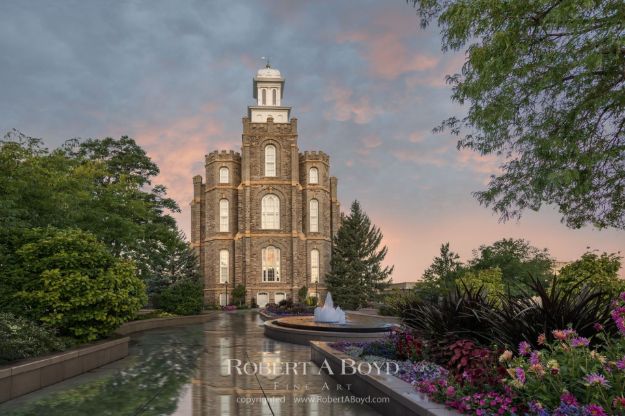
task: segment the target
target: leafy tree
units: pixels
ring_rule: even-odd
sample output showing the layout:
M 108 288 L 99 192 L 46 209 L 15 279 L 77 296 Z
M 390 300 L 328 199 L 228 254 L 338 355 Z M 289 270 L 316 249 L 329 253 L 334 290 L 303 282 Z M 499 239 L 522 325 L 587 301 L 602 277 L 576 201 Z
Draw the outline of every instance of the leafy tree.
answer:
M 501 296 L 505 293 L 501 270 L 498 268 L 490 268 L 492 269 L 487 269 L 468 271 L 463 274 L 457 279 L 458 285 L 461 289 L 466 288 L 475 291 L 481 290 L 489 301 L 496 303 Z
M 369 218 L 362 209 L 358 201 L 353 201 L 350 214 L 344 217 L 333 244 L 331 263 L 331 270 L 326 277 L 326 284 L 336 303 L 344 308 L 353 309 L 364 306 L 376 297 L 379 292 L 388 286 L 393 267 L 383 267 L 382 263 L 387 253 L 387 246 L 379 248 L 383 237 L 379 229 L 372 224 Z
M 235 287 L 232 291 L 232 293 L 233 303 L 240 307 L 241 306 L 245 303 L 245 299 L 246 289 L 245 285 L 241 284 L 239 284 L 235 286 Z
M 429 298 L 435 298 L 449 290 L 453 287 L 455 280 L 463 268 L 459 255 L 451 250 L 449 242 L 441 244 L 439 256 L 434 258 L 432 264 L 427 268 L 423 274 L 421 282 L 418 283 L 415 289 L 421 296 L 425 296 Z
M 8 277 L 13 280 L 15 292 L 2 294 L 3 301 L 13 310 L 21 310 L 21 314 L 59 330 L 61 335 L 68 335 L 85 340 L 94 340 L 109 333 L 125 321 L 133 318 L 146 301 L 144 284 L 136 275 L 136 271 L 132 262 L 117 259 L 90 233 L 75 229 L 60 230 L 51 228 L 29 230 L 31 241 L 16 251 L 16 262 L 11 270 L 13 275 Z
M 306 300 L 308 292 L 308 287 L 304 285 L 298 291 L 298 297 L 299 301 L 303 303 Z
M 615 296 L 625 290 L 625 281 L 619 278 L 618 273 L 621 267 L 621 258 L 618 254 L 614 253 L 609 254 L 604 252 L 600 256 L 592 252 L 587 252 L 579 259 L 561 268 L 558 275 L 558 280 L 561 285 L 569 290 L 580 290 L 585 285 L 607 291 L 611 293 Z
M 159 296 L 157 297 L 158 301 L 156 306 L 168 312 L 183 315 L 192 315 L 200 313 L 203 307 L 203 286 L 198 280 L 184 280 L 170 286 L 163 290 Z
M 520 217 L 525 209 L 538 210 L 544 203 L 557 205 L 563 222 L 575 229 L 589 223 L 599 227 L 625 228 L 625 54 L 625 9 L 621 0 L 588 1 L 570 0 L 544 0 L 511 2 L 506 0 L 409 0 L 417 9 L 423 27 L 435 20 L 441 30 L 443 50 L 466 50 L 466 59 L 461 72 L 447 78 L 453 89 L 452 100 L 468 106 L 468 115 L 463 118 L 450 117 L 438 129 L 448 128 L 454 134 L 464 134 L 457 147 L 474 150 L 483 155 L 499 155 L 502 159 L 501 173 L 492 177 L 487 190 L 476 193 L 477 199 L 500 215 L 502 220 Z
M 78 228 L 91 232 L 106 245 L 113 255 L 134 260 L 140 276 L 148 283 L 151 293 L 161 290 L 163 286 L 185 278 L 197 277 L 197 263 L 182 234 L 177 229 L 175 220 L 169 213 L 179 211 L 175 201 L 166 197 L 165 188 L 159 185 L 149 188 L 152 177 L 158 173 L 158 169 L 141 148 L 130 138 L 79 141 L 71 140 L 59 149 L 50 151 L 44 147 L 41 140 L 29 137 L 16 131 L 8 132 L 0 144 L 0 190 L 3 196 L 0 206 L 0 266 L 1 269 L 17 247 L 10 245 L 12 241 L 20 241 L 24 229 L 36 227 Z
M 529 282 L 531 277 L 533 277 L 545 282 L 551 277 L 552 273 L 553 259 L 551 258 L 547 249 L 541 250 L 530 245 L 528 241 L 521 239 L 503 239 L 493 243 L 492 245 L 481 245 L 478 250 L 474 251 L 474 257 L 469 263 L 469 269 L 475 271 L 499 268 L 501 271 L 503 281 L 506 287 L 509 287 L 512 293 L 518 293 L 521 282 Z

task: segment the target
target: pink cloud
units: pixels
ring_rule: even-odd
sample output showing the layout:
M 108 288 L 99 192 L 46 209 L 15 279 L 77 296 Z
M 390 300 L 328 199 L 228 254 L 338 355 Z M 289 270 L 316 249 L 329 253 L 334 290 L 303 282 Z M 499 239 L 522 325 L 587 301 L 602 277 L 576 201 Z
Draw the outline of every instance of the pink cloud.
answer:
M 365 136 L 361 141 L 361 148 L 356 152 L 360 155 L 364 157 L 369 155 L 373 149 L 378 148 L 382 143 L 381 139 L 376 135 Z
M 416 149 L 412 148 L 408 149 L 405 148 L 401 149 L 395 149 L 390 152 L 398 161 L 413 163 L 419 165 L 425 165 L 444 166 L 450 163 L 444 156 L 451 150 L 447 144 L 433 149 Z
M 332 119 L 340 121 L 347 121 L 352 120 L 356 123 L 361 124 L 365 124 L 372 120 L 375 115 L 381 112 L 381 110 L 373 106 L 367 96 L 353 97 L 353 91 L 345 87 L 339 86 L 335 83 L 330 85 L 324 98 L 326 102 L 332 103 L 332 107 L 325 112 L 326 119 Z
M 436 67 L 439 61 L 438 57 L 414 52 L 409 43 L 420 34 L 415 24 L 415 18 L 411 13 L 408 19 L 405 14 L 393 13 L 387 13 L 379 14 L 371 23 L 371 27 L 367 30 L 352 31 L 339 33 L 336 37 L 337 43 L 354 43 L 368 64 L 370 72 L 377 77 L 388 80 L 395 79 L 402 74 L 429 70 Z

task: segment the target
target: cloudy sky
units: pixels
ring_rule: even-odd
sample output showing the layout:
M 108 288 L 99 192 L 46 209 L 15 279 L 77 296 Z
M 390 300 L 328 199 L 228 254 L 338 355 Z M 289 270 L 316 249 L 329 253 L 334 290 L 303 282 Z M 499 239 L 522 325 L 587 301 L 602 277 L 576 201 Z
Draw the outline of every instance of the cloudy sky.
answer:
M 298 1 L 291 0 L 219 1 L 56 1 L 8 0 L 0 2 L 0 130 L 15 128 L 31 136 L 42 137 L 51 148 L 69 138 L 131 135 L 162 168 L 156 182 L 165 184 L 183 210 L 176 218 L 188 235 L 190 220 L 188 204 L 192 195 L 191 177 L 202 173 L 203 155 L 214 149 L 240 149 L 241 118 L 252 101 L 252 76 L 263 64 L 260 58 L 267 55 L 286 79 L 284 103 L 293 107 L 293 115 L 299 118 L 300 150 L 323 150 L 331 156 L 331 170 L 339 179 L 340 200 L 345 210 L 353 199 L 359 199 L 374 222 L 382 228 L 389 249 L 388 262 L 396 266 L 394 281 L 414 281 L 437 253 L 441 243 L 446 241 L 467 260 L 473 248 L 506 237 L 524 237 L 538 247 L 547 247 L 558 260 L 572 260 L 589 248 L 615 252 L 625 247 L 625 234 L 616 231 L 570 230 L 561 224 L 557 212 L 548 207 L 539 213 L 529 213 L 519 222 L 501 224 L 487 208 L 480 207 L 470 192 L 482 189 L 499 162 L 455 148 L 456 139 L 445 134 L 432 134 L 431 129 L 449 115 L 462 115 L 466 109 L 452 103 L 444 75 L 458 72 L 465 55 L 442 53 L 437 28 L 420 29 L 415 11 L 402 0 Z

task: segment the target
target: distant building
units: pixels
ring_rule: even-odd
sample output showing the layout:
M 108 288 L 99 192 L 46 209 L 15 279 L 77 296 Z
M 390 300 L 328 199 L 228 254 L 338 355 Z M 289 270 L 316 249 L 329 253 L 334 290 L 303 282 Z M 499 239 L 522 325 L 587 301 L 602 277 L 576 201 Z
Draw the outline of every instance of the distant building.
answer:
M 418 282 L 401 282 L 397 283 L 391 283 L 385 290 L 385 292 L 402 291 L 406 291 L 414 289 L 414 288 L 417 283 Z
M 330 156 L 320 151 L 298 151 L 297 119 L 290 116 L 291 108 L 282 105 L 284 82 L 279 70 L 267 66 L 258 71 L 253 81 L 253 95 L 257 104 L 248 107 L 247 116 L 243 117 L 242 151 L 213 151 L 205 157 L 205 182 L 200 175 L 193 177 L 194 195 L 191 205 L 191 241 L 200 259 L 205 286 L 205 300 L 223 305 L 229 302 L 229 294 L 236 285 L 243 284 L 246 288 L 246 303 L 253 298 L 259 306 L 295 297 L 298 290 L 306 284 L 309 296 L 323 296 L 325 292 L 324 277 L 330 268 L 331 242 L 338 229 L 340 218 L 337 194 L 337 178 L 330 176 Z
M 551 269 L 553 274 L 555 275 L 559 274 L 560 270 L 564 267 L 572 263 L 572 261 L 555 261 Z

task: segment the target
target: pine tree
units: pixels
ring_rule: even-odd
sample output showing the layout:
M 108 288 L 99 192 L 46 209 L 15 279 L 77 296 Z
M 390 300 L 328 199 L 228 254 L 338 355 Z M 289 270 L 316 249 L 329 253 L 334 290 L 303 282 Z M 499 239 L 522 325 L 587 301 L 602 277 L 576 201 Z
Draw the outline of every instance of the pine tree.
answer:
M 326 283 L 335 303 L 345 309 L 356 309 L 375 299 L 376 295 L 390 284 L 390 276 L 393 270 L 393 266 L 382 266 L 382 262 L 387 254 L 387 246 L 378 249 L 382 240 L 383 236 L 380 230 L 372 224 L 368 216 L 362 209 L 358 201 L 353 201 L 349 215 L 344 217 L 333 243 L 331 263 L 331 272 L 326 275 Z

